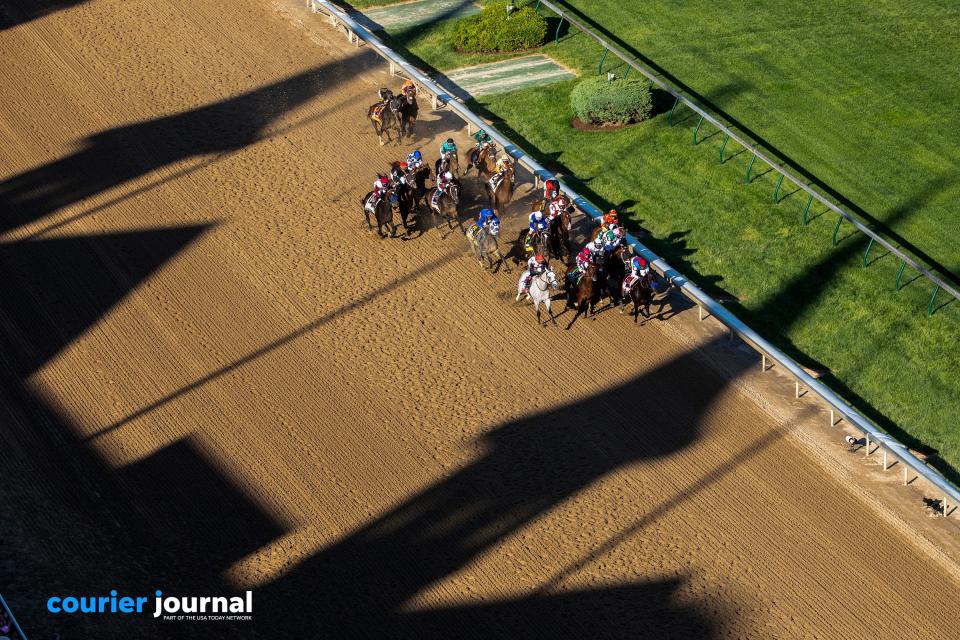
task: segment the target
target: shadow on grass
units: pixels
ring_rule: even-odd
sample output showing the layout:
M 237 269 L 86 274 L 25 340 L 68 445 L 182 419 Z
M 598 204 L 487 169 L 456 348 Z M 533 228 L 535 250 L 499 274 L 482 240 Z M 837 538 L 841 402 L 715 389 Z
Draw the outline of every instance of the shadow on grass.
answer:
M 565 8 L 568 13 L 575 16 L 591 29 L 634 58 L 689 96 L 692 100 L 719 116 L 733 128 L 740 131 L 770 153 L 781 163 L 806 180 L 809 184 L 836 201 L 840 205 L 869 224 L 876 231 L 891 239 L 902 248 L 915 256 L 928 265 L 932 271 L 956 286 L 960 286 L 960 275 L 955 273 L 897 232 L 892 225 L 897 216 L 893 210 L 884 222 L 867 212 L 851 200 L 831 187 L 778 148 L 765 138 L 719 106 L 718 101 L 722 99 L 722 95 L 703 95 L 687 85 L 664 68 L 598 23 L 589 16 L 559 0 L 558 4 Z

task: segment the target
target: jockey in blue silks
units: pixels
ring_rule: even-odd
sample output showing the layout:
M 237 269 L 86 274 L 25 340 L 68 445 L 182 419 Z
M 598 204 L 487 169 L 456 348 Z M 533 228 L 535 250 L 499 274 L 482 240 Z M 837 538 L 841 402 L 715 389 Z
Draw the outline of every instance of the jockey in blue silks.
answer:
M 535 210 L 529 214 L 529 226 L 530 234 L 537 232 L 547 230 L 549 223 L 544 215 L 543 211 Z
M 478 227 L 482 229 L 489 226 L 498 227 L 500 222 L 494 211 L 488 208 L 481 210 L 477 222 Z

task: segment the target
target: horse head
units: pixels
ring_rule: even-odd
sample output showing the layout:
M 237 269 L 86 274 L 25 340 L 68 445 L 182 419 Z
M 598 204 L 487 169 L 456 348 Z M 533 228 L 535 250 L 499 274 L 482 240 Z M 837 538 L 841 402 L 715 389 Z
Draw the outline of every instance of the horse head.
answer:
M 416 103 L 416 91 L 414 88 L 410 88 L 404 91 L 404 96 L 408 105 L 412 105 Z
M 447 191 L 448 194 L 451 198 L 455 205 L 459 205 L 459 187 L 455 184 L 451 184 Z
M 388 105 L 391 111 L 396 114 L 400 113 L 402 106 L 402 99 L 397 96 L 392 96 L 388 101 Z

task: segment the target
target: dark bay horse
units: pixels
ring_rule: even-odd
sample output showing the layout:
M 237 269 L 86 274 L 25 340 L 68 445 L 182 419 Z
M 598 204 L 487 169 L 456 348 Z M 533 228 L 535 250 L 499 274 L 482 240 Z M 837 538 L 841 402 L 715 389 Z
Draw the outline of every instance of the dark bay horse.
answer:
M 572 227 L 572 219 L 573 205 L 564 195 L 550 206 L 555 210 L 559 209 L 559 212 L 550 219 L 549 236 L 549 248 L 552 258 L 561 259 L 565 256 L 570 256 L 570 234 Z
M 412 136 L 413 128 L 418 115 L 419 108 L 416 98 L 416 90 L 413 86 L 406 88 L 403 92 L 403 98 L 398 110 L 400 135 L 402 137 L 408 137 Z
M 384 144 L 383 137 L 385 134 L 388 142 L 393 140 L 390 131 L 394 129 L 397 131 L 397 145 L 400 141 L 401 132 L 400 115 L 401 99 L 395 96 L 391 96 L 386 100 L 374 104 L 369 107 L 367 117 L 373 126 L 381 146 Z
M 430 178 L 431 174 L 429 166 L 424 164 L 417 171 L 408 171 L 406 175 L 408 184 L 413 185 L 413 189 L 414 205 L 416 209 L 419 209 L 427 193 L 426 180 Z
M 567 307 L 576 309 L 576 313 L 565 329 L 570 329 L 579 316 L 588 312 L 592 316 L 595 312 L 596 305 L 599 301 L 600 293 L 596 285 L 599 277 L 599 270 L 597 265 L 591 264 L 581 276 L 579 283 L 575 283 L 572 278 L 573 269 L 569 269 L 563 278 L 567 297 Z
M 373 191 L 370 192 L 362 199 L 361 204 L 367 225 L 371 232 L 373 228 L 371 221 L 371 213 L 374 214 L 377 224 L 377 232 L 381 237 L 386 237 L 382 230 L 385 225 L 390 231 L 390 237 L 396 236 L 396 226 L 393 222 L 392 190 L 388 190 L 376 205 L 372 207 L 371 203 L 373 196 Z

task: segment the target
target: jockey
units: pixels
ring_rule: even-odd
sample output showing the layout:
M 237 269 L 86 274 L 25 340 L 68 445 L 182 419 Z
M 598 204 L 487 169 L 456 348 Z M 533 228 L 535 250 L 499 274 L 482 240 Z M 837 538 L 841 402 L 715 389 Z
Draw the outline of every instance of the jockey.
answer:
M 496 163 L 496 172 L 489 181 L 490 187 L 495 190 L 499 185 L 501 181 L 504 177 L 508 169 L 513 166 L 511 159 L 505 156 L 501 156 Z
M 493 141 L 487 133 L 483 129 L 479 129 L 473 136 L 476 141 L 476 145 L 478 149 L 482 148 L 484 145 L 493 143 Z
M 589 251 L 590 255 L 590 261 L 595 265 L 600 266 L 606 257 L 603 239 L 599 237 L 592 242 L 587 243 L 586 247 Z
M 491 228 L 499 227 L 500 222 L 494 211 L 488 208 L 481 210 L 477 222 L 477 226 L 481 229 L 489 227 Z
M 649 264 L 645 258 L 641 256 L 635 256 L 630 260 L 631 275 L 635 278 L 641 278 L 646 276 L 649 271 Z
M 379 175 L 374 183 L 373 194 L 373 205 L 376 205 L 384 196 L 390 188 L 390 181 L 387 176 Z
M 422 155 L 419 149 L 418 149 L 408 154 L 406 162 L 408 167 L 410 171 L 415 172 L 421 168 L 423 161 Z
M 545 258 L 542 254 L 538 253 L 527 260 L 527 268 L 528 274 L 523 285 L 523 291 L 528 292 L 532 282 L 535 277 L 543 273 L 549 268 Z
M 603 232 L 597 235 L 596 242 L 602 244 L 604 250 L 609 253 L 615 250 L 620 244 L 622 239 L 618 228 L 614 228 L 616 229 Z
M 553 220 L 570 207 L 569 199 L 562 193 L 561 193 L 549 202 L 548 213 L 548 218 L 551 222 Z
M 558 180 L 552 178 L 546 180 L 544 183 L 544 199 L 549 202 L 555 199 L 560 193 L 559 183 Z
M 548 227 L 548 222 L 545 217 L 543 212 L 539 210 L 535 210 L 530 213 L 529 218 L 529 230 L 528 237 L 532 237 L 535 233 L 546 230 Z
M 608 213 L 603 215 L 602 220 L 602 226 L 610 230 L 612 230 L 619 226 L 618 215 L 616 210 L 610 210 Z
M 547 261 L 542 254 L 539 253 L 528 259 L 527 267 L 530 273 L 531 277 L 542 274 L 548 267 Z
M 392 169 L 391 174 L 392 179 L 395 186 L 407 183 L 406 179 L 406 175 L 408 168 L 408 164 L 405 162 L 400 162 L 396 167 Z
M 576 264 L 577 268 L 581 274 L 585 274 L 588 268 L 593 262 L 593 254 L 589 243 L 583 247 L 576 257 Z
M 446 193 L 449 188 L 454 182 L 454 178 L 453 174 L 449 170 L 440 175 L 437 180 L 437 188 L 441 191 Z
M 448 138 L 442 145 L 440 149 L 441 156 L 445 156 L 449 154 L 457 154 L 457 148 L 452 138 Z

